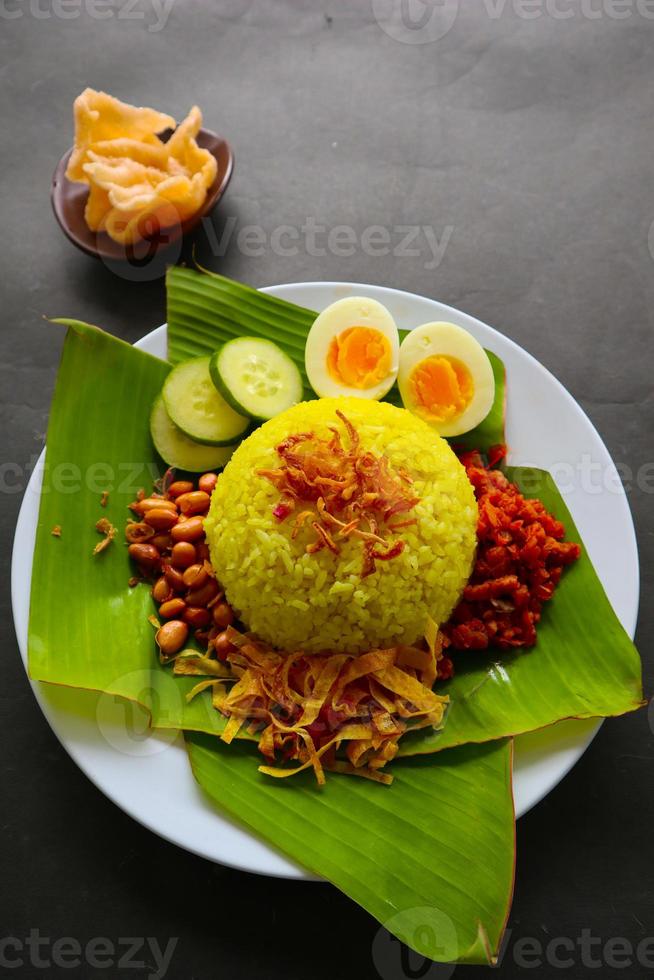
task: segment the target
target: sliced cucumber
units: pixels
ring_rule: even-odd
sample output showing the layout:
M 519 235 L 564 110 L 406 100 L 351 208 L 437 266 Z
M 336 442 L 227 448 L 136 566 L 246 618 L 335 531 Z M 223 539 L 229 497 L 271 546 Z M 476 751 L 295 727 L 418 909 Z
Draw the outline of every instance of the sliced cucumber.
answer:
M 303 386 L 301 375 L 293 360 L 271 340 L 255 337 L 239 337 L 225 343 L 211 358 L 210 372 L 214 385 L 231 407 L 254 419 L 264 421 L 274 417 L 302 400 Z
M 180 364 L 171 371 L 164 384 L 162 393 L 165 406 L 172 422 L 186 435 L 197 442 L 207 445 L 218 446 L 230 445 L 243 436 L 249 425 L 249 420 L 236 412 L 224 399 L 212 382 L 209 370 L 210 356 L 193 359 Z
M 151 411 L 150 424 L 151 437 L 157 452 L 168 466 L 192 472 L 206 472 L 224 467 L 236 446 L 215 447 L 198 444 L 183 434 L 171 421 L 164 404 L 163 398 L 159 396 L 156 400 Z

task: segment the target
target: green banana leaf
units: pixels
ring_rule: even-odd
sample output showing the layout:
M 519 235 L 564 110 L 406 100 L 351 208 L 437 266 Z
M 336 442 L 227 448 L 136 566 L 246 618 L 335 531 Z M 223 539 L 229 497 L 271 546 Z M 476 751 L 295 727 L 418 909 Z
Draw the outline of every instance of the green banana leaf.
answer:
M 202 697 L 186 704 L 185 693 L 193 687 L 194 678 L 173 678 L 171 671 L 156 664 L 153 629 L 147 619 L 155 612 L 148 586 L 128 587 L 128 580 L 135 573 L 129 562 L 123 531 L 129 513 L 127 506 L 141 486 L 148 490 L 163 471 L 151 443 L 148 424 L 149 409 L 168 372 L 170 366 L 92 326 L 75 321 L 60 321 L 69 325 L 49 421 L 44 476 L 33 565 L 27 665 L 33 679 L 116 694 L 143 704 L 151 712 L 154 726 L 221 731 L 225 723 Z M 108 549 L 94 557 L 91 552 L 100 539 L 94 524 L 105 516 L 119 531 Z M 110 490 L 106 508 L 100 506 L 102 491 Z M 61 527 L 61 537 L 52 536 L 54 526 Z
M 583 549 L 581 558 L 565 571 L 553 599 L 545 605 L 535 648 L 514 653 L 503 651 L 467 652 L 455 655 L 456 675 L 438 691 L 450 695 L 451 705 L 443 731 L 415 732 L 400 742 L 401 755 L 433 752 L 471 742 L 479 742 L 540 729 L 562 719 L 621 715 L 643 706 L 642 669 L 639 654 L 613 610 L 587 553 Z M 506 466 L 506 474 L 527 496 L 541 499 L 549 511 L 564 523 L 568 540 L 581 541 L 576 526 L 549 472 L 533 468 Z
M 491 965 L 497 956 L 511 900 L 515 851 L 514 818 L 511 784 L 511 743 L 507 740 L 483 746 L 466 746 L 429 759 L 405 759 L 394 765 L 394 783 L 387 787 L 352 777 L 328 776 L 326 785 L 318 790 L 311 774 L 305 773 L 280 782 L 258 774 L 249 745 L 225 746 L 215 738 L 190 733 L 186 741 L 195 778 L 216 805 L 298 863 L 326 878 L 370 913 L 392 934 L 422 955 L 435 960 Z M 388 956 L 381 933 L 378 937 L 378 956 Z
M 302 375 L 307 399 L 315 397 L 306 378 L 304 355 L 306 337 L 317 313 L 267 294 L 212 272 L 200 271 L 174 266 L 167 273 L 168 355 L 171 364 L 215 351 L 222 344 L 235 337 L 245 335 L 261 336 L 273 340 L 295 361 Z M 494 353 L 487 351 L 495 379 L 495 400 L 490 413 L 477 428 L 454 440 L 460 446 L 485 451 L 504 442 L 505 374 L 503 362 Z M 402 407 L 399 390 L 395 386 L 385 399 Z
M 317 314 L 304 308 L 260 292 L 253 288 L 210 272 L 202 272 L 179 266 L 173 266 L 168 269 L 166 277 L 168 333 L 168 359 L 171 364 L 213 352 L 225 341 L 244 335 L 261 336 L 275 340 L 297 364 L 302 376 L 307 399 L 314 397 L 307 379 L 304 364 L 304 349 L 306 336 Z

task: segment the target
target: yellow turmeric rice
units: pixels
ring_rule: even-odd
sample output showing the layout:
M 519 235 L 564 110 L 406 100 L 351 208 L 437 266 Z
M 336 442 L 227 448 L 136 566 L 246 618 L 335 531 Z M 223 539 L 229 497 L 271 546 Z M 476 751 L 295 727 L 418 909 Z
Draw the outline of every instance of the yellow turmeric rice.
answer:
M 355 653 L 400 644 L 413 644 L 422 637 L 429 616 L 439 624 L 448 619 L 470 575 L 476 546 L 477 505 L 465 471 L 448 444 L 418 417 L 392 405 L 358 398 L 320 399 L 299 404 L 261 426 L 239 446 L 218 481 L 205 526 L 213 566 L 228 600 L 247 628 L 281 651 L 328 651 Z

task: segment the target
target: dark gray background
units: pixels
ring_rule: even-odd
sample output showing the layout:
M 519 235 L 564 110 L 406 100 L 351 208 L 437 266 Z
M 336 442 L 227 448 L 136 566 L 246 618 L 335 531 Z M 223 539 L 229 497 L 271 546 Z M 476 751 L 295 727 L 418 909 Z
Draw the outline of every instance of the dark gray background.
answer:
M 207 125 L 229 137 L 236 151 L 236 175 L 213 220 L 218 236 L 228 218 L 261 225 L 267 234 L 283 223 L 299 227 L 310 217 L 324 226 L 429 225 L 439 237 L 451 227 L 443 261 L 431 270 L 424 238 L 421 254 L 408 257 L 336 254 L 283 256 L 267 245 L 259 256 L 246 255 L 233 239 L 224 256 L 212 254 L 205 235 L 198 236 L 201 255 L 213 268 L 256 285 L 307 279 L 344 279 L 392 285 L 438 298 L 482 318 L 524 346 L 555 373 L 587 411 L 627 475 L 640 545 L 644 596 L 638 638 L 651 691 L 652 497 L 636 484 L 652 460 L 652 311 L 654 296 L 652 162 L 654 3 L 558 2 L 571 18 L 553 16 L 553 7 L 464 0 L 449 33 L 426 44 L 414 29 L 400 41 L 381 29 L 369 0 L 177 1 L 161 31 L 152 0 L 141 0 L 132 11 L 111 0 L 101 21 L 83 1 L 53 8 L 48 0 L 6 0 L 0 9 L 2 214 L 2 300 L 0 429 L 3 439 L 1 538 L 7 564 L 23 486 L 43 441 L 62 336 L 40 316 L 62 314 L 90 320 L 132 342 L 165 319 L 162 281 L 128 282 L 75 250 L 62 236 L 49 210 L 49 180 L 57 161 L 72 139 L 72 100 L 87 85 L 182 116 L 194 101 L 202 105 Z M 26 937 L 33 928 L 50 937 L 180 937 L 169 978 L 377 978 L 371 952 L 376 923 L 329 886 L 269 880 L 213 866 L 161 841 L 123 815 L 78 772 L 45 723 L 28 687 L 15 645 L 6 574 L 2 600 L 2 801 L 0 936 Z M 580 939 L 585 928 L 604 941 L 623 936 L 634 945 L 654 933 L 652 739 L 646 711 L 607 724 L 572 774 L 518 825 L 518 870 L 510 937 L 500 976 L 523 976 L 515 948 L 520 937 Z M 107 971 L 26 967 L 11 975 L 107 977 Z M 569 975 L 594 974 L 577 948 Z M 399 961 L 386 967 L 383 980 L 410 976 Z M 626 971 L 629 977 L 650 973 L 642 963 Z M 557 976 L 555 965 L 544 966 L 532 975 Z M 432 3 L 426 20 L 448 15 Z M 456 977 L 480 975 L 458 967 Z

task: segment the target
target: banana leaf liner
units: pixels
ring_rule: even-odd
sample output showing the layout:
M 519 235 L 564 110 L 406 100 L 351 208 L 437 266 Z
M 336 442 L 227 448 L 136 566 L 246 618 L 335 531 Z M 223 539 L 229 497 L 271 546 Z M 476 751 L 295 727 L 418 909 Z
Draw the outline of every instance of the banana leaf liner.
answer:
M 515 854 L 515 825 L 512 792 L 512 744 L 510 740 L 454 749 L 432 758 L 401 759 L 394 767 L 394 783 L 386 788 L 360 778 L 332 778 L 317 792 L 310 773 L 280 782 L 258 774 L 246 743 L 225 746 L 210 736 L 188 733 L 187 746 L 194 775 L 209 799 L 261 838 L 313 872 L 326 878 L 383 924 L 372 947 L 373 960 L 390 956 L 389 932 L 428 959 L 490 965 L 496 962 L 512 898 Z

